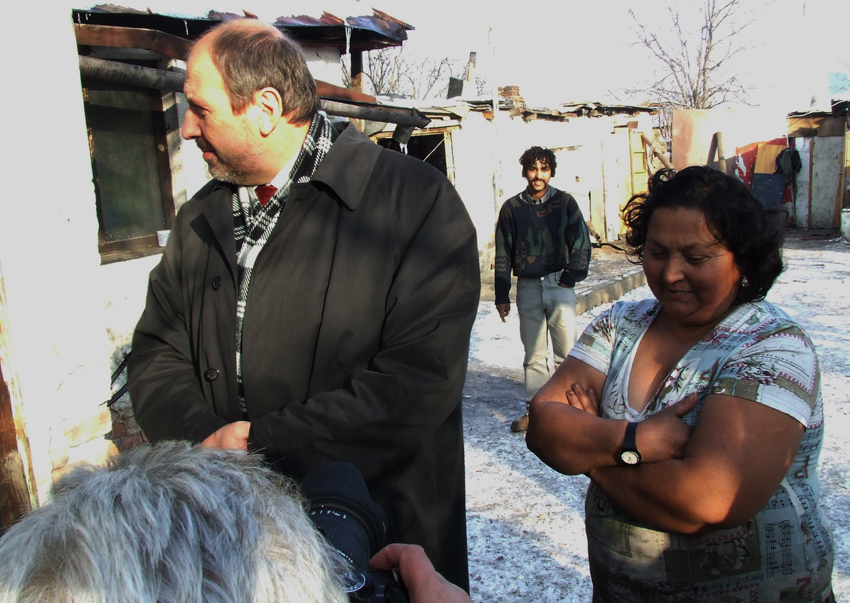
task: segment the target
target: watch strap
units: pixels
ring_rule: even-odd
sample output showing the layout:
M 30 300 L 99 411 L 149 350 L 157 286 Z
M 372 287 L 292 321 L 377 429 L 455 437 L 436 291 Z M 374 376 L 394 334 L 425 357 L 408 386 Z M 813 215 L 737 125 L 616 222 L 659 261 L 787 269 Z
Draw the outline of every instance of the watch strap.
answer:
M 626 429 L 622 447 L 623 451 L 632 451 L 637 452 L 636 441 L 636 430 L 639 422 L 629 422 Z
M 626 429 L 620 455 L 620 460 L 628 466 L 635 466 L 641 462 L 641 456 L 637 449 L 636 442 L 636 436 L 637 422 L 629 422 Z

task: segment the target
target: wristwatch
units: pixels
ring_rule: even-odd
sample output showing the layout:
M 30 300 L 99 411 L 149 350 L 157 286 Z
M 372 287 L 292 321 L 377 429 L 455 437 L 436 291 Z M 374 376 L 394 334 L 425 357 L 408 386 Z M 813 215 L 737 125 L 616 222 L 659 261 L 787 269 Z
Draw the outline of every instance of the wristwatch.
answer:
M 629 422 L 629 423 L 626 429 L 621 451 L 620 454 L 620 460 L 627 465 L 635 465 L 639 464 L 641 460 L 641 456 L 636 447 L 636 430 L 639 422 Z

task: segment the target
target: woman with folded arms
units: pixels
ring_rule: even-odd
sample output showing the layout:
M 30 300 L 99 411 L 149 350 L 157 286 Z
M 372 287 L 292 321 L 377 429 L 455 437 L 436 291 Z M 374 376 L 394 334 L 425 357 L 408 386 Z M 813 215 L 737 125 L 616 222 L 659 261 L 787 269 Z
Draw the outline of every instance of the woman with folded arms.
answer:
M 823 413 L 818 362 L 812 342 L 793 318 L 763 299 L 782 269 L 782 231 L 739 180 L 706 167 L 690 167 L 677 173 L 667 169 L 654 176 L 649 193 L 633 197 L 623 210 L 629 246 L 642 265 L 654 300 L 615 304 L 588 327 L 566 361 L 532 400 L 527 446 L 553 469 L 565 474 L 587 474 L 591 480 L 586 499 L 586 528 L 595 602 L 696 601 L 727 602 L 834 602 L 831 586 L 833 546 L 829 525 L 818 505 L 817 465 L 823 438 Z

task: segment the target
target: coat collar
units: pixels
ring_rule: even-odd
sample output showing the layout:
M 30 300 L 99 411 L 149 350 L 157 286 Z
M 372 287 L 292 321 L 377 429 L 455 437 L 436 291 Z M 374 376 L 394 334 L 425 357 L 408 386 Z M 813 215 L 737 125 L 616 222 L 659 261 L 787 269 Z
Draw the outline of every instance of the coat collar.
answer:
M 352 210 L 356 209 L 362 200 L 374 169 L 383 149 L 357 130 L 353 125 L 349 125 L 339 136 L 326 156 L 313 175 L 313 181 L 322 182 L 333 190 L 345 206 Z
M 362 200 L 374 169 L 383 149 L 357 130 L 353 125 L 349 125 L 339 136 L 313 175 L 312 182 L 320 182 L 330 187 L 348 209 L 355 210 Z M 232 197 L 234 190 L 233 185 L 214 180 L 208 183 L 209 191 L 203 201 L 202 210 L 234 274 L 235 274 L 235 239 L 233 230 Z M 293 191 L 302 186 L 310 186 L 306 185 L 293 185 Z M 201 192 L 196 196 L 203 196 Z

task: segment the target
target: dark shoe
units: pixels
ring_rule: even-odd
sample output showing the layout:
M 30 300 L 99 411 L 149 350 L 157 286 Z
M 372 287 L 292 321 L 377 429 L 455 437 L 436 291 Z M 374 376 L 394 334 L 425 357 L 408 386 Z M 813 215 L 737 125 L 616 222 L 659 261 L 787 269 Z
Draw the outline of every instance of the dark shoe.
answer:
M 524 415 L 515 420 L 511 424 L 511 431 L 516 432 L 523 432 L 527 431 L 528 426 L 529 422 L 529 416 L 527 412 Z

